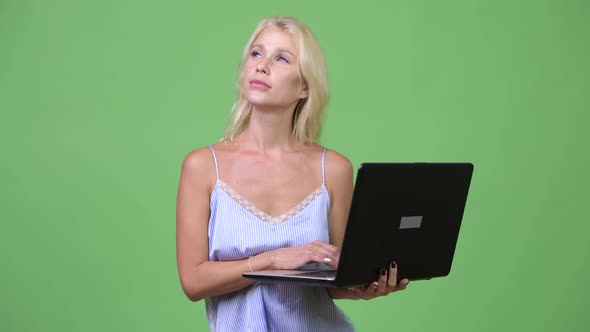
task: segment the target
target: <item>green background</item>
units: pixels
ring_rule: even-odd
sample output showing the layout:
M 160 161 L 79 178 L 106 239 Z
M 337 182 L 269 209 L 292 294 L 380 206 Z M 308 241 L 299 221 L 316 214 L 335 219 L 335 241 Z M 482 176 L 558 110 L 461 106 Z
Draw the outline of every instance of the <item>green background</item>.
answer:
M 191 303 L 180 290 L 175 261 L 175 200 L 181 161 L 190 150 L 219 140 L 235 96 L 234 81 L 241 51 L 258 21 L 272 14 L 296 15 L 311 27 L 325 51 L 330 74 L 331 98 L 321 143 L 346 155 L 356 166 L 365 161 L 472 161 L 476 167 L 452 271 L 449 277 L 411 283 L 407 291 L 370 301 L 337 301 L 361 331 L 587 331 L 589 298 L 587 257 L 589 253 L 589 143 L 590 4 L 581 0 L 529 1 L 308 1 L 142 1 L 138 0 L 54 1 L 0 0 L 0 221 L 0 331 L 199 331 L 207 328 L 203 302 Z

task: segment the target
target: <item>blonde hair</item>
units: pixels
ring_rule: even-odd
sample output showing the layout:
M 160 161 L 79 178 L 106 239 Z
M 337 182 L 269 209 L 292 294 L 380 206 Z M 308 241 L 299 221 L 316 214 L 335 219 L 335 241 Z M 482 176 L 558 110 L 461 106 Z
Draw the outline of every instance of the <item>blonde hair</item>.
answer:
M 322 51 L 317 40 L 309 28 L 295 17 L 283 16 L 268 17 L 259 23 L 247 44 L 243 52 L 239 69 L 240 74 L 238 80 L 238 98 L 232 108 L 232 118 L 231 123 L 225 133 L 223 140 L 231 140 L 248 127 L 253 106 L 247 101 L 240 88 L 242 80 L 244 65 L 250 55 L 250 50 L 254 42 L 263 31 L 269 28 L 277 28 L 291 35 L 298 52 L 298 70 L 302 85 L 308 89 L 308 96 L 301 99 L 294 109 L 292 135 L 298 143 L 305 144 L 316 143 L 320 133 L 325 109 L 328 99 L 327 69 Z

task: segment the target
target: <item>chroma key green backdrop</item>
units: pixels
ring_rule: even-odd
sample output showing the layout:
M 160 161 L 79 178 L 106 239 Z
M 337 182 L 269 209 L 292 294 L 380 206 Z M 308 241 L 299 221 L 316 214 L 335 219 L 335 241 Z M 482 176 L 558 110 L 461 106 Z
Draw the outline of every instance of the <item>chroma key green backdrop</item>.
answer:
M 266 16 L 281 14 L 296 15 L 311 27 L 325 51 L 330 72 L 331 98 L 321 143 L 346 155 L 356 166 L 365 161 L 472 161 L 476 166 L 452 271 L 449 277 L 411 283 L 406 291 L 370 301 L 336 301 L 361 331 L 588 331 L 590 227 L 589 163 L 590 3 L 582 0 L 300 1 L 0 0 L 0 259 L 0 331 L 202 331 L 208 329 L 203 302 L 192 303 L 181 293 L 175 261 L 175 200 L 181 161 L 189 151 L 220 139 L 235 95 L 234 81 L 241 51 L 257 23 Z

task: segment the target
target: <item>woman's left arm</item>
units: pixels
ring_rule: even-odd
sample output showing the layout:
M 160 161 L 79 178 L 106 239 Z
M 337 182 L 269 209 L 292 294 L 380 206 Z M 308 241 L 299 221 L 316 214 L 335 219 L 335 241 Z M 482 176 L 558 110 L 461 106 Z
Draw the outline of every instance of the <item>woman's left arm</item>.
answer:
M 330 210 L 328 216 L 330 243 L 340 249 L 342 244 L 353 192 L 353 169 L 351 163 L 347 158 L 336 152 L 332 151 L 328 151 L 326 155 L 326 183 L 330 197 Z M 370 299 L 375 297 L 387 295 L 392 292 L 405 289 L 408 283 L 408 279 L 404 279 L 397 284 L 397 267 L 393 261 L 388 269 L 383 269 L 377 281 L 365 288 L 344 289 L 342 288 L 328 288 L 329 293 L 333 299 Z
M 348 159 L 342 155 L 334 151 L 329 150 L 326 154 L 326 159 L 325 163 L 326 167 L 326 184 L 330 197 L 330 208 L 328 216 L 330 244 L 334 245 L 340 249 L 342 244 L 353 192 L 353 169 L 352 165 Z

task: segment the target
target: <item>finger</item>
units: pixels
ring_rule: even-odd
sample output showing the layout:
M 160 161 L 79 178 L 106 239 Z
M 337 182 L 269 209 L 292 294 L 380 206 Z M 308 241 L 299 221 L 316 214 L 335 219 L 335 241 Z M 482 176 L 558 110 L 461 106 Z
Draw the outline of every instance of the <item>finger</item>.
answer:
M 409 283 L 409 281 L 408 279 L 404 279 L 400 281 L 397 286 L 397 290 L 405 290 Z
M 334 269 L 337 269 L 338 263 L 338 259 L 332 259 L 331 257 L 327 257 L 327 255 L 323 254 L 313 250 L 314 249 L 309 249 L 306 251 L 307 255 L 306 261 L 305 263 L 315 262 L 316 263 L 323 263 L 329 266 Z
M 360 298 L 367 300 L 371 299 L 377 296 L 378 295 L 377 293 L 379 286 L 378 282 L 374 282 L 365 288 L 361 288 L 360 291 Z
M 337 269 L 338 267 L 338 262 L 337 260 L 333 260 L 329 258 L 324 258 L 322 262 L 334 269 Z
M 339 250 L 337 247 L 327 243 L 320 241 L 315 241 L 310 244 L 312 244 L 314 248 L 332 258 L 336 257 L 334 256 L 339 256 Z
M 327 257 L 326 256 L 326 255 L 319 252 L 315 251 L 312 249 L 311 249 L 307 251 L 308 255 L 309 262 L 313 261 L 314 262 L 328 263 L 332 261 L 331 258 Z
M 321 242 L 317 241 L 313 242 L 308 245 L 308 249 L 321 255 L 325 257 L 331 257 L 333 253 L 328 249 L 321 245 Z
M 378 282 L 377 292 L 380 296 L 381 295 L 387 294 L 387 271 L 385 268 L 381 268 L 380 273 L 380 277 L 379 275 Z
M 387 288 L 389 292 L 394 291 L 396 286 L 397 286 L 397 266 L 396 262 L 391 262 L 389 268 L 389 270 L 387 282 Z
M 337 267 L 339 263 L 339 261 L 340 255 L 337 255 L 331 259 L 334 266 Z
M 338 263 L 339 259 L 339 253 L 335 247 L 325 243 L 319 241 L 315 241 L 310 244 L 309 249 L 317 253 L 322 256 L 321 260 L 317 260 L 320 262 L 323 262 L 334 267 L 336 267 Z
M 328 252 L 333 256 L 339 256 L 340 254 L 340 249 L 337 247 L 328 243 L 327 243 L 320 241 L 315 241 L 315 243 L 314 244 L 319 248 Z

